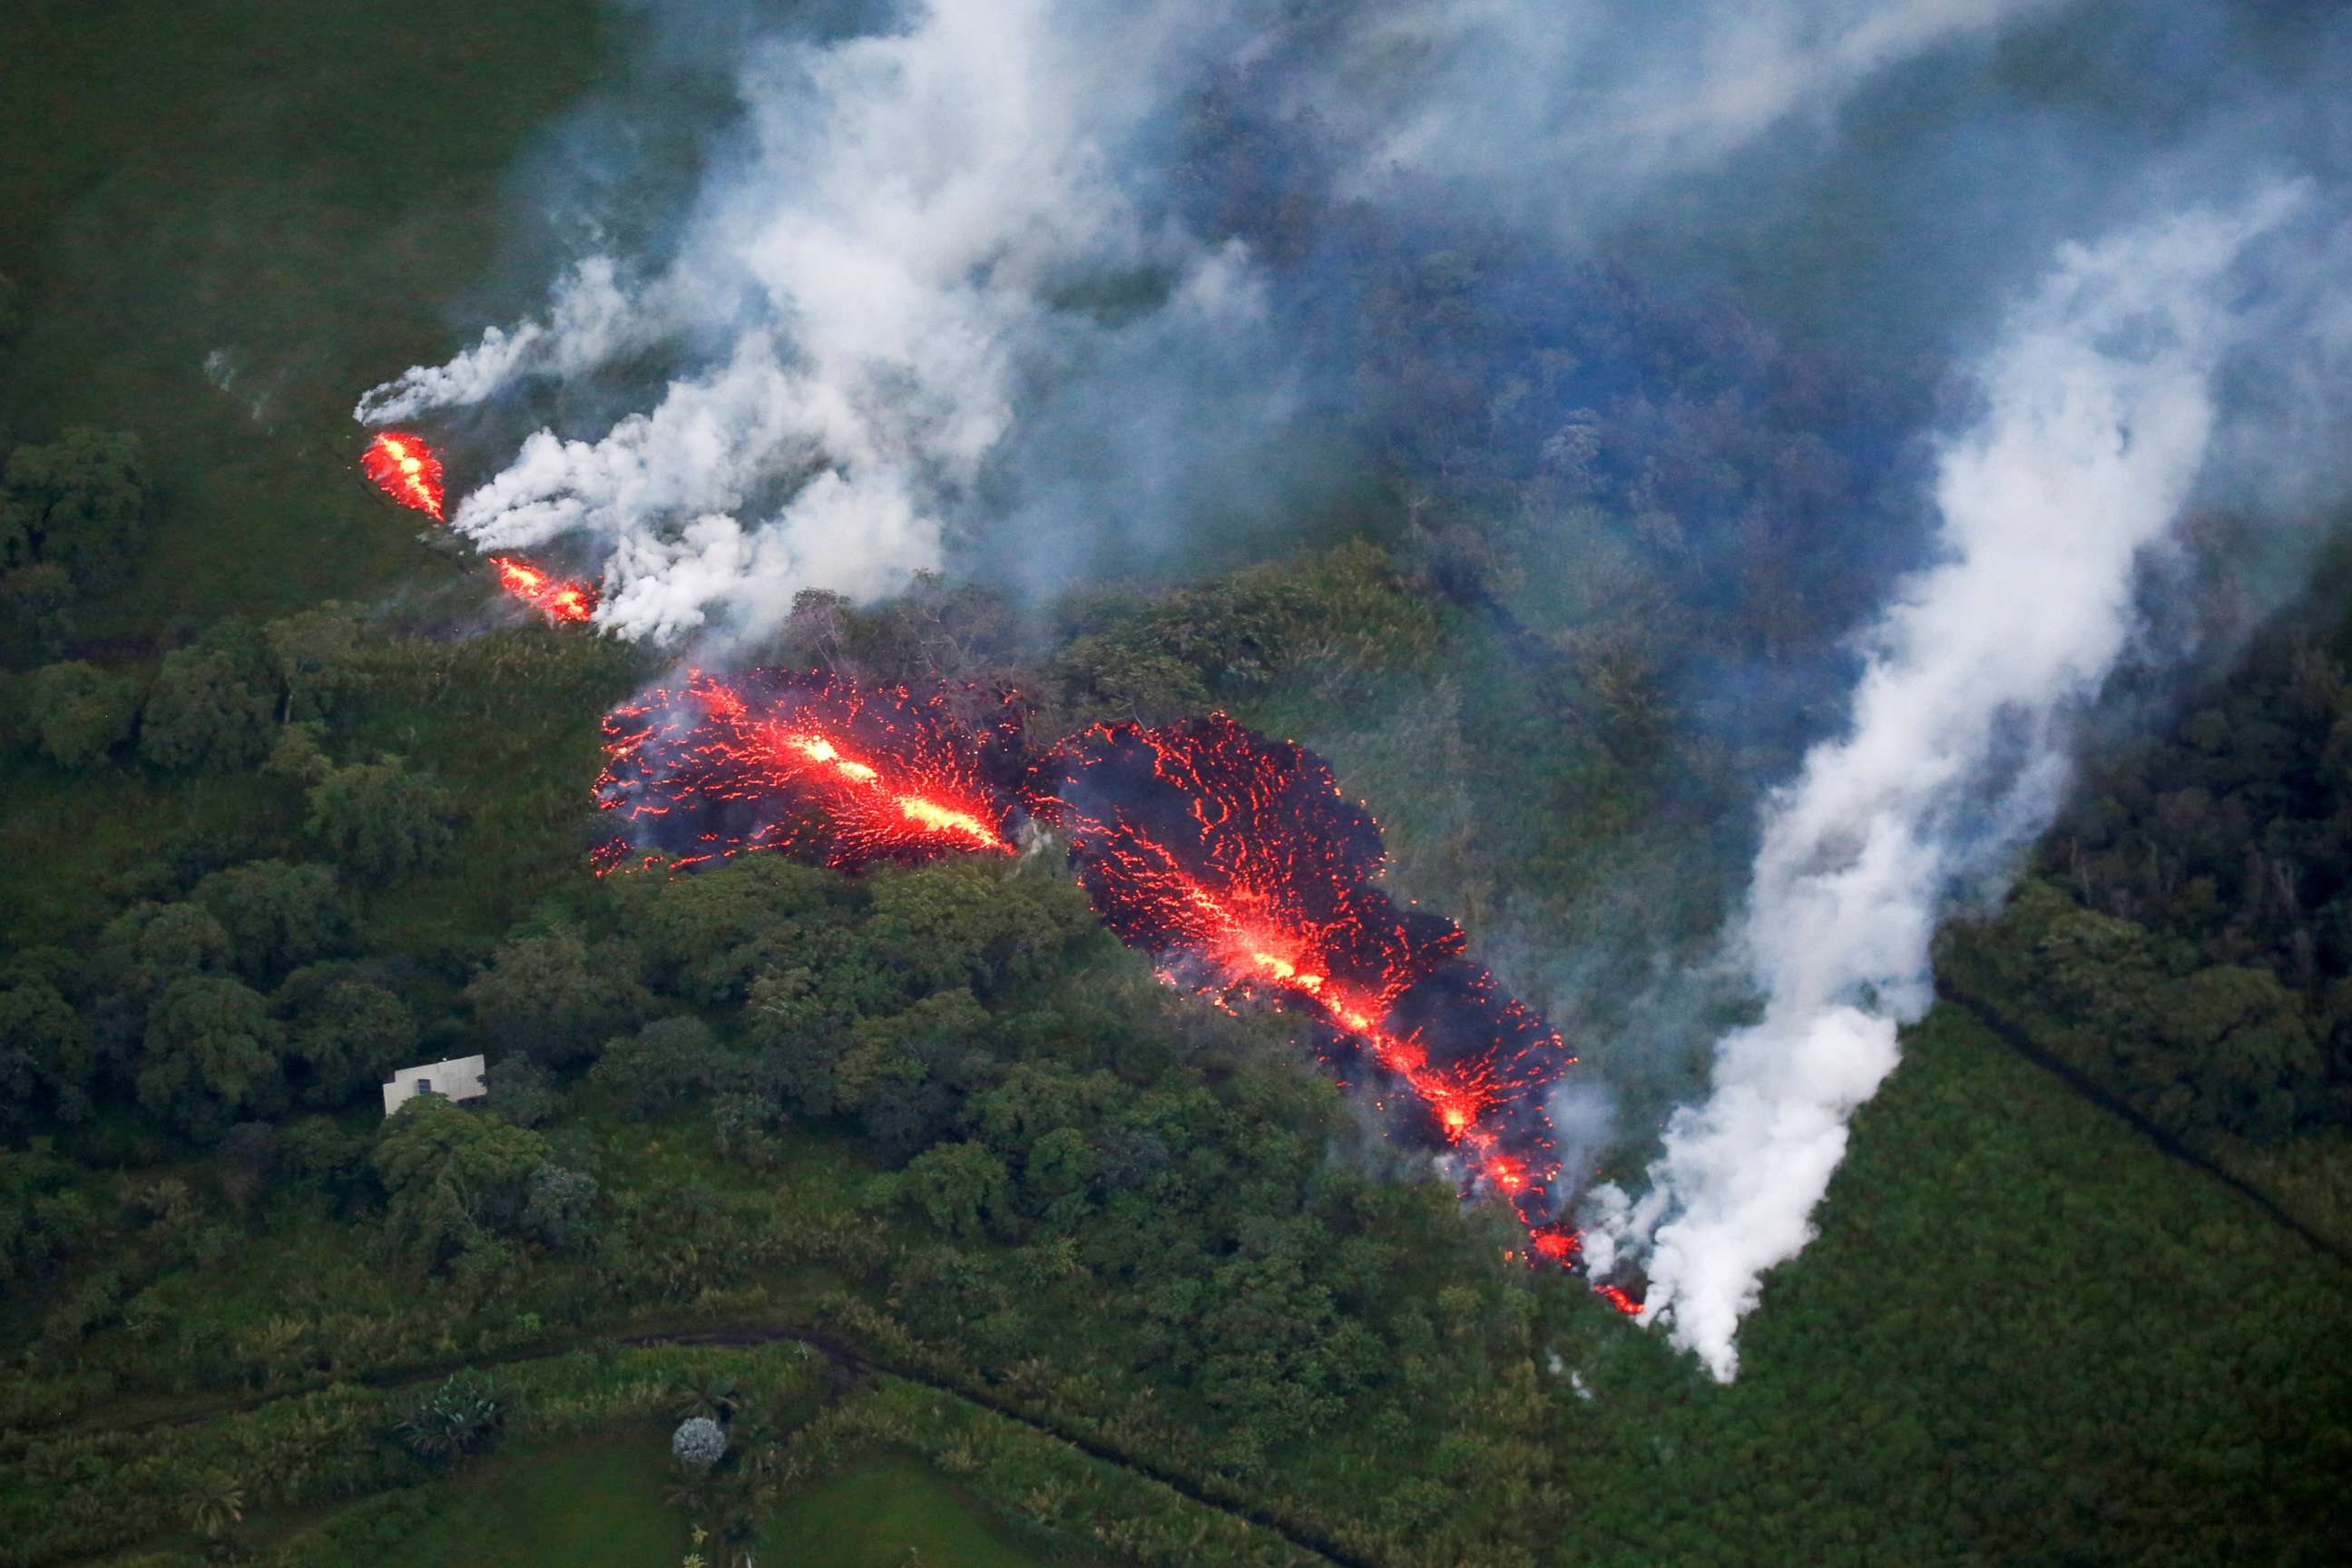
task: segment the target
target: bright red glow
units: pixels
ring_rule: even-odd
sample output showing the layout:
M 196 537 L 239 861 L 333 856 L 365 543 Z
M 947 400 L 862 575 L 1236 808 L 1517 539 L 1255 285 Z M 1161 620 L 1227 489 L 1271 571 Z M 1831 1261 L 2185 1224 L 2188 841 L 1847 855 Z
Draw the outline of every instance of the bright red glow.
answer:
M 696 671 L 682 691 L 657 690 L 614 711 L 606 721 L 607 765 L 595 791 L 600 805 L 621 814 L 631 837 L 604 855 L 608 868 L 640 847 L 667 847 L 683 867 L 759 847 L 793 850 L 848 869 L 884 860 L 917 862 L 951 852 L 1013 853 L 1008 832 L 1013 800 L 981 779 L 978 739 L 953 718 L 944 695 L 920 699 L 902 688 L 870 692 L 841 678 L 755 671 L 726 679 Z
M 1605 1300 L 1618 1311 L 1628 1316 L 1637 1316 L 1644 1310 L 1643 1303 L 1632 1298 L 1627 1292 L 1612 1285 L 1598 1284 L 1593 1287 L 1594 1291 Z
M 1385 862 L 1378 825 L 1310 752 L 1251 732 L 1222 714 L 1149 730 L 1132 723 L 1090 728 L 1024 768 L 1010 700 L 993 721 L 960 718 L 953 693 L 866 689 L 840 676 L 755 670 L 736 678 L 694 673 L 681 691 L 655 690 L 609 714 L 599 805 L 619 815 L 627 835 L 599 856 L 604 870 L 649 849 L 685 868 L 758 847 L 789 850 L 844 868 L 966 852 L 1012 853 L 1011 826 L 1021 806 L 1063 833 L 1079 879 L 1108 929 L 1153 958 L 1160 977 L 1230 1009 L 1254 1000 L 1301 1016 L 1322 1059 L 1370 1079 L 1383 1106 L 1405 1110 L 1399 1134 L 1458 1159 L 1468 1185 L 1501 1195 L 1529 1230 L 1528 1258 L 1572 1268 L 1582 1252 L 1579 1233 L 1552 1220 L 1563 1173 L 1544 1100 L 1575 1058 L 1556 1032 L 1465 955 L 1463 931 L 1449 921 L 1401 908 L 1374 884 Z M 1641 1310 L 1615 1287 L 1595 1288 L 1622 1311 Z
M 1327 764 L 1292 743 L 1271 742 L 1220 715 L 1149 730 L 1131 724 L 1097 727 L 1065 742 L 1040 770 L 1035 812 L 1066 833 L 1078 874 L 1106 921 L 1123 939 L 1153 953 L 1163 971 L 1221 1000 L 1258 994 L 1312 1017 L 1327 1030 L 1326 1057 L 1365 1063 L 1385 1082 L 1402 1085 L 1422 1118 L 1412 1135 L 1455 1151 L 1473 1182 L 1503 1195 L 1532 1227 L 1549 1222 L 1560 1174 L 1542 1093 L 1575 1058 L 1558 1036 L 1464 956 L 1464 934 L 1452 922 L 1400 908 L 1372 883 L 1385 862 L 1376 823 L 1341 793 Z
M 440 460 L 425 442 L 414 436 L 397 432 L 383 432 L 376 437 L 360 460 L 363 472 L 383 492 L 403 505 L 422 510 L 437 520 L 443 518 L 443 471 Z
M 509 556 L 494 556 L 488 558 L 498 573 L 502 589 L 560 623 L 585 623 L 592 618 L 599 599 L 594 586 L 572 580 L 558 579 L 541 569 Z

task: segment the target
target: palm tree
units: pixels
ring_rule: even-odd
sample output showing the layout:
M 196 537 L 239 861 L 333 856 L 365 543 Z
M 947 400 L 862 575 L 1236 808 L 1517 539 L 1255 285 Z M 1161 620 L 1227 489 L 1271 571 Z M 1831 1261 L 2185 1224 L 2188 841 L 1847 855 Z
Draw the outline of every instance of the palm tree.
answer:
M 208 1540 L 218 1538 L 229 1526 L 242 1521 L 243 1489 L 230 1478 L 219 1472 L 209 1472 L 191 1481 L 184 1503 L 184 1510 L 191 1527 Z
M 715 1376 L 699 1381 L 682 1378 L 673 1381 L 670 1390 L 673 1417 L 682 1420 L 703 1415 L 725 1426 L 744 1405 L 745 1394 L 740 1381 L 723 1376 Z

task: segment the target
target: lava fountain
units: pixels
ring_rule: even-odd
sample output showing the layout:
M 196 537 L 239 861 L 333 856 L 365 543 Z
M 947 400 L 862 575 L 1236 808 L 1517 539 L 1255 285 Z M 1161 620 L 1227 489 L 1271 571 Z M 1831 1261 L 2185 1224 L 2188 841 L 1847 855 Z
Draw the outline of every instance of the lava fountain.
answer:
M 437 521 L 443 518 L 444 487 L 442 463 L 428 446 L 417 437 L 399 432 L 385 432 L 378 434 L 360 460 L 363 474 L 385 494 L 401 504 L 425 512 Z

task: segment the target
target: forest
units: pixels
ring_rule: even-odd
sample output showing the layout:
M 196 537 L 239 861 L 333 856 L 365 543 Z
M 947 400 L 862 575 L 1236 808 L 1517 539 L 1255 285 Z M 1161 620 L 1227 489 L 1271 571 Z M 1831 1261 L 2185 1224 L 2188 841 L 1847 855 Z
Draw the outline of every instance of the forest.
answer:
M 190 342 L 125 313 L 173 245 L 147 237 L 90 271 L 87 223 L 184 199 L 171 160 L 296 159 L 299 190 L 238 189 L 247 216 L 311 198 L 328 216 L 204 229 L 211 267 L 291 268 L 348 245 L 356 269 L 310 305 L 335 359 L 399 363 L 433 324 L 387 325 L 344 297 L 402 277 L 452 292 L 486 263 L 477 239 L 419 261 L 417 234 L 494 202 L 488 172 L 540 110 L 529 93 L 438 142 L 386 133 L 446 177 L 425 209 L 356 220 L 338 190 L 364 149 L 307 144 L 303 121 L 228 117 L 116 185 L 1 178 L 0 515 L 0 1564 L 522 1561 L 782 1562 L 900 1510 L 971 1563 L 1419 1565 L 2333 1562 L 2352 1516 L 2352 572 L 2340 516 L 2304 590 L 2188 669 L 2125 668 L 2067 806 L 2011 891 L 1938 940 L 1943 1003 L 1906 1035 L 1904 1065 L 1860 1116 L 1810 1248 L 1773 1276 L 1725 1386 L 1526 1247 L 1507 1207 L 1475 1204 L 1328 1079 L 1279 1012 L 1206 1006 L 1108 935 L 1053 854 L 842 872 L 777 855 L 592 875 L 602 716 L 668 671 L 663 653 L 496 603 L 467 550 L 362 486 L 338 366 L 302 370 L 320 407 L 257 431 L 235 399 L 186 397 Z M 1365 477 L 1283 547 L 1205 550 L 1196 569 L 1054 592 L 933 574 L 877 600 L 808 589 L 744 662 L 1019 697 L 1034 733 L 1218 711 L 1316 748 L 1382 824 L 1391 892 L 1458 918 L 1499 975 L 1562 1028 L 1616 1099 L 1594 1174 L 1636 1168 L 1664 1110 L 1705 1082 L 1712 1028 L 1749 1004 L 1728 982 L 1664 1020 L 1640 1004 L 1661 976 L 1700 970 L 1741 890 L 1759 799 L 1830 723 L 1817 679 L 1917 550 L 1884 523 L 1918 469 L 1907 384 L 1605 264 L 1539 290 L 1507 236 L 1398 237 L 1293 168 L 1328 218 L 1257 182 L 1295 156 L 1236 106 L 1204 99 L 1192 201 L 1272 253 L 1310 230 L 1378 373 L 1331 393 Z M 567 6 L 528 6 L 467 57 L 385 65 L 422 126 L 465 121 L 462 81 L 530 61 L 551 97 L 593 74 Z M 2175 616 L 2220 629 L 2248 595 L 2238 518 L 2214 516 Z M 382 1110 L 393 1068 L 481 1053 L 488 1094 Z M 186 77 L 140 89 L 207 110 L 243 45 L 232 29 Z M 38 106 L 6 111 L 0 164 L 36 133 Z M 582 1497 L 610 1498 L 609 1531 L 574 1520 Z

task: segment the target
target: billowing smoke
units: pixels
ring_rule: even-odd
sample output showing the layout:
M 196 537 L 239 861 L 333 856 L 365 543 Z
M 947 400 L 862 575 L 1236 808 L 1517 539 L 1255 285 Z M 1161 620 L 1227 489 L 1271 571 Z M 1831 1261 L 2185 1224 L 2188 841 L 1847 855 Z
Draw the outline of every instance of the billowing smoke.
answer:
M 1699 0 L 1566 8 L 1522 0 L 929 0 L 855 37 L 790 37 L 750 5 L 727 37 L 741 117 L 674 232 L 572 265 L 537 316 L 367 394 L 362 420 L 414 423 L 461 405 L 530 433 L 451 520 L 488 550 L 561 545 L 604 574 L 599 624 L 627 637 L 706 641 L 772 630 L 803 587 L 877 597 L 939 566 L 1048 586 L 1161 556 L 1197 564 L 1207 517 L 1272 468 L 1395 472 L 1471 517 L 1586 499 L 1654 533 L 1676 612 L 1736 625 L 1748 574 L 1711 569 L 1760 539 L 1801 604 L 1691 661 L 1691 719 L 1791 759 L 1815 738 L 1825 651 L 1919 555 L 1912 442 L 1945 356 L 1978 363 L 1981 411 L 1936 458 L 1934 551 L 1864 637 L 1848 722 L 1764 808 L 1746 906 L 1726 942 L 1764 1000 L 1759 1021 L 1718 1041 L 1713 1097 L 1675 1115 L 1644 1193 L 1604 1189 L 1593 1253 L 1645 1258 L 1654 1313 L 1722 1376 L 1762 1273 L 1802 1247 L 1853 1111 L 1894 1067 L 1897 1028 L 1927 1005 L 1932 926 L 1953 900 L 1992 891 L 2064 786 L 2067 731 L 2139 626 L 2131 594 L 2195 487 L 2269 485 L 2271 436 L 2309 446 L 2338 426 L 2352 318 L 2340 295 L 2279 315 L 2280 281 L 2352 250 L 2284 185 L 2239 205 L 2183 202 L 2276 168 L 2315 176 L 2306 205 L 2326 209 L 2352 143 L 2336 88 L 2352 26 L 2253 5 L 2092 7 L 2050 0 Z M 1631 1099 L 1595 1086 L 1551 1108 L 1580 1169 Z M 1902 396 L 1837 393 L 1846 350 L 1903 384 Z M 2314 353 L 2238 375 L 2239 350 L 2293 340 Z M 1511 568 L 1576 604 L 1538 557 Z M 1772 428 L 1744 395 L 1769 381 Z
M 598 381 L 630 411 L 599 432 L 537 431 L 491 480 L 461 498 L 451 521 L 487 550 L 530 550 L 563 536 L 604 570 L 603 626 L 633 638 L 769 628 L 805 586 L 877 596 L 950 560 L 959 530 L 984 529 L 992 510 L 1017 517 L 1031 546 L 1072 555 L 1106 528 L 1086 515 L 1161 507 L 1202 469 L 1244 468 L 1301 414 L 1292 388 L 1331 347 L 1268 320 L 1266 270 L 1246 243 L 1185 220 L 1182 121 L 1206 83 L 1233 85 L 1342 171 L 1326 183 L 1361 200 L 1424 204 L 1434 185 L 1481 214 L 1524 205 L 1507 194 L 1575 189 L 1587 213 L 1651 169 L 1681 169 L 1727 153 L 1803 104 L 1822 112 L 1871 72 L 2033 5 L 2038 0 L 1811 0 L 1778 8 L 1769 22 L 1721 0 L 1656 8 L 1636 27 L 1604 13 L 1566 18 L 1551 6 L 1462 3 L 1297 11 L 1252 0 L 1118 7 L 1061 0 L 931 0 L 894 30 L 827 41 L 774 41 L 751 49 L 737 83 L 745 121 L 735 151 L 715 159 L 671 261 L 652 269 L 594 255 L 566 272 L 541 319 L 487 330 L 473 349 L 369 391 L 355 412 L 364 423 L 403 422 L 548 382 Z M 651 356 L 680 366 L 657 386 L 613 391 Z
M 559 288 L 548 320 L 487 332 L 479 345 L 445 366 L 417 369 L 362 399 L 358 416 L 377 421 L 490 396 L 525 375 L 577 375 L 645 343 L 688 339 L 717 351 L 594 440 L 536 433 L 502 473 L 462 500 L 453 521 L 485 547 L 524 547 L 579 532 L 607 553 L 605 625 L 625 636 L 674 638 L 719 612 L 744 625 L 780 618 L 797 589 L 815 584 L 864 597 L 887 591 L 942 560 L 944 520 L 1007 431 L 1024 357 L 1099 328 L 1056 299 L 1096 276 L 1152 274 L 1156 307 L 1212 335 L 1249 314 L 1234 257 L 1150 226 L 1117 180 L 1115 154 L 1152 104 L 1155 76 L 1182 73 L 1171 8 L 1120 26 L 1061 26 L 1045 0 L 1006 5 L 943 0 L 907 31 L 835 43 L 779 45 L 761 53 L 741 76 L 748 153 L 716 174 L 676 265 L 627 291 L 610 259 L 584 263 Z
M 1736 1371 L 1735 1326 L 1758 1299 L 1759 1277 L 1808 1243 L 1811 1215 L 1845 1150 L 1848 1120 L 1897 1064 L 1897 1027 L 1923 1016 L 1932 997 L 1928 947 L 1939 914 L 1998 879 L 2055 813 L 2067 775 L 2067 731 L 2133 636 L 2135 564 L 2167 538 L 2198 479 L 2216 422 L 2214 372 L 2234 343 L 2233 264 L 2297 205 L 2298 192 L 2273 186 L 2235 208 L 2170 217 L 2065 253 L 2038 295 L 2018 311 L 1982 373 L 1983 414 L 1941 451 L 1935 490 L 1941 561 L 1908 582 L 1866 638 L 1867 657 L 1845 734 L 1813 748 L 1795 782 L 1769 801 L 1748 904 L 1734 942 L 1765 999 L 1761 1019 L 1720 1039 L 1708 1100 L 1675 1113 L 1639 1202 L 1612 1188 L 1599 1193 L 1606 1240 L 1648 1253 L 1648 1312 L 1724 1380 Z M 1596 1265 L 1617 1249 L 1595 1240 Z

